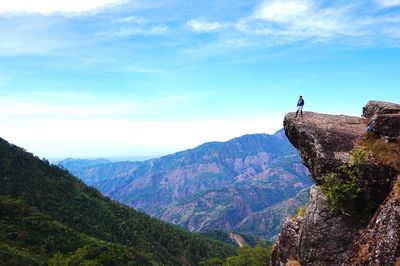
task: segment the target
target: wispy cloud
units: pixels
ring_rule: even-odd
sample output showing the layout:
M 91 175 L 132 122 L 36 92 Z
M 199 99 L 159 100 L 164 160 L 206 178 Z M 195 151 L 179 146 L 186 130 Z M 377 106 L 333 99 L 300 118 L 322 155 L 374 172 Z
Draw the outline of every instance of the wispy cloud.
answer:
M 133 26 L 122 28 L 112 30 L 103 32 L 103 34 L 116 37 L 125 37 L 139 35 L 149 35 L 147 36 L 156 35 L 160 35 L 164 34 L 168 32 L 168 27 L 164 25 L 150 25 L 152 26 L 142 25 L 138 24 Z
M 0 43 L 0 56 L 5 55 L 22 55 L 31 54 L 35 55 L 42 54 L 51 54 L 57 50 L 65 50 L 69 45 L 73 45 L 73 41 L 62 20 L 57 19 L 53 17 L 47 17 L 30 15 L 28 16 L 24 16 L 22 20 L 18 17 L 14 17 L 0 18 L 0 27 L 3 37 Z
M 290 0 L 284 1 L 274 0 L 272 1 L 266 1 L 261 4 L 259 8 L 255 11 L 254 16 L 256 18 L 278 22 L 289 22 L 296 18 L 303 17 L 307 14 L 312 7 L 312 2 L 307 0 Z
M 29 0 L 15 0 L 11 1 L 0 1 L 0 13 L 21 13 L 36 14 L 69 13 L 77 13 L 97 11 L 113 5 L 117 5 L 126 2 L 126 0 L 87 0 L 83 1 L 79 0 L 37 0 L 33 1 Z
M 362 34 L 362 29 L 368 24 L 366 20 L 358 20 L 354 21 L 352 14 L 356 11 L 354 6 L 350 4 L 338 6 L 331 6 L 329 7 L 321 6 L 318 2 L 309 0 L 289 0 L 285 1 L 275 0 L 270 1 L 264 1 L 261 5 L 257 7 L 252 16 L 240 22 L 238 28 L 246 33 L 250 33 L 291 37 L 295 39 L 310 38 L 328 38 L 340 36 L 356 36 Z
M 242 44 L 253 44 L 258 43 L 262 45 L 276 46 L 303 40 L 316 41 L 335 41 L 355 45 L 381 45 L 398 46 L 398 41 L 393 42 L 389 41 L 399 39 L 396 28 L 400 28 L 399 12 L 393 9 L 390 13 L 382 12 L 382 8 L 391 9 L 400 5 L 400 0 L 385 0 L 357 1 L 352 2 L 342 1 L 333 2 L 312 0 L 264 0 L 254 7 L 253 12 L 247 16 L 243 16 L 235 20 L 214 22 L 205 20 L 190 20 L 187 25 L 198 31 L 216 31 L 216 35 L 230 33 L 220 39 L 228 46 L 230 42 L 225 40 L 240 39 Z M 259 36 L 264 36 L 268 39 L 261 40 Z
M 210 21 L 199 19 L 192 19 L 188 21 L 187 20 L 186 24 L 188 27 L 197 32 L 211 32 L 219 30 L 226 26 L 225 24 L 217 21 Z
M 383 33 L 387 36 L 391 38 L 395 38 L 400 39 L 400 28 L 396 26 L 390 27 L 390 26 L 383 28 Z
M 388 8 L 398 6 L 400 5 L 400 0 L 375 0 L 378 5 L 383 8 Z
M 109 29 L 103 31 L 98 35 L 102 35 L 114 37 L 126 37 L 138 35 L 150 36 L 153 35 L 163 35 L 168 33 L 169 29 L 167 25 L 148 21 L 145 18 L 137 16 L 130 16 L 126 17 L 120 18 L 106 25 Z

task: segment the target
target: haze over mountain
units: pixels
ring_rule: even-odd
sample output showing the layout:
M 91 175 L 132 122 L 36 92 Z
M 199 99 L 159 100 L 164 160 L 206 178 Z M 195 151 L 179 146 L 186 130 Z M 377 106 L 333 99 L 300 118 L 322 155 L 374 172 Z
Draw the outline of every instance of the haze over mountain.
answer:
M 216 228 L 258 234 L 267 238 L 273 238 L 277 233 L 283 218 L 293 213 L 296 208 L 306 203 L 308 197 L 300 196 L 295 197 L 298 193 L 311 186 L 312 182 L 296 150 L 288 141 L 282 129 L 273 135 L 261 134 L 245 135 L 226 142 L 210 142 L 195 148 L 143 162 L 119 162 L 82 165 L 80 160 L 73 164 L 71 160 L 59 162 L 60 164 L 89 185 L 96 187 L 104 194 L 118 201 L 162 219 L 179 225 L 191 231 L 202 231 Z

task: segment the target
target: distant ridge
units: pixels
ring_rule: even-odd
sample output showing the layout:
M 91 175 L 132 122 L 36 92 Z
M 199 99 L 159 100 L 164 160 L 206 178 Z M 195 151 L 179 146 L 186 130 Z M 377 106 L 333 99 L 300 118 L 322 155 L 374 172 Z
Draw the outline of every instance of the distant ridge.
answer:
M 200 231 L 218 228 L 228 230 L 237 230 L 245 227 L 240 226 L 246 218 L 256 213 L 261 213 L 271 207 L 296 196 L 298 192 L 311 186 L 312 182 L 296 150 L 288 141 L 282 129 L 272 135 L 264 134 L 250 134 L 235 138 L 225 142 L 208 142 L 197 147 L 159 158 L 140 162 L 120 162 L 74 167 L 70 167 L 62 162 L 60 163 L 75 175 L 81 178 L 84 182 L 97 188 L 106 195 L 123 203 L 146 212 L 151 215 L 179 225 L 191 231 Z M 290 207 L 288 212 L 280 212 L 280 219 L 274 220 L 270 230 L 259 230 L 257 224 L 252 227 L 246 226 L 246 233 L 260 234 L 268 239 L 275 237 L 283 219 L 282 215 L 291 215 L 294 211 L 294 207 Z M 300 206 L 307 202 L 307 197 L 296 197 L 297 203 L 292 202 L 292 206 Z

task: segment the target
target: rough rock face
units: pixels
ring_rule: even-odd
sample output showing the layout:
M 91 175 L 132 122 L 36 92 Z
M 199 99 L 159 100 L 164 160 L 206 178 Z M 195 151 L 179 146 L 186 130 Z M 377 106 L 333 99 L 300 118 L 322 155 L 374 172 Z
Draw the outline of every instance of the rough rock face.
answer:
M 393 190 L 379 210 L 376 213 L 366 229 L 363 233 L 360 239 L 356 241 L 355 247 L 350 254 L 346 263 L 350 265 L 357 265 L 361 266 L 368 265 L 390 265 L 396 262 L 400 264 L 400 176 L 398 176 L 397 181 L 394 185 Z
M 363 116 L 368 120 L 368 124 L 371 131 L 386 139 L 391 141 L 395 141 L 400 135 L 400 105 L 391 103 L 375 101 L 369 101 L 363 109 Z
M 364 118 L 319 114 L 307 112 L 303 117 L 294 117 L 293 112 L 286 115 L 284 122 L 285 131 L 291 143 L 298 149 L 316 184 L 311 190 L 309 203 L 304 217 L 299 224 L 299 229 L 293 230 L 293 221 L 287 222 L 284 226 L 274 246 L 270 265 L 286 265 L 289 260 L 297 260 L 302 265 L 393 265 L 400 262 L 400 184 L 399 169 L 374 162 L 367 162 L 361 165 L 363 172 L 362 178 L 371 190 L 371 201 L 376 205 L 375 212 L 370 221 L 364 221 L 350 214 L 332 214 L 327 208 L 327 201 L 321 189 L 322 175 L 331 172 L 339 172 L 338 167 L 350 160 L 350 153 L 354 146 L 356 140 L 366 134 L 366 129 L 368 122 L 374 121 L 374 131 L 379 136 L 387 140 L 395 140 L 399 135 L 399 130 L 396 126 L 397 117 L 400 113 L 400 105 L 378 102 L 369 102 L 364 108 Z M 381 122 L 389 116 L 392 122 Z
M 303 220 L 298 249 L 299 255 L 299 260 L 302 265 L 337 265 L 345 260 L 347 251 L 357 235 L 357 231 L 361 225 L 356 221 L 345 215 L 335 215 L 329 212 L 325 198 L 319 186 L 314 186 L 310 194 L 310 201 L 305 216 Z
M 274 249 L 271 255 L 271 264 L 274 265 L 285 266 L 288 260 L 298 260 L 298 244 L 300 237 L 300 228 L 302 221 L 301 217 L 297 217 L 297 218 L 293 220 L 288 218 L 283 225 L 281 234 L 275 245 L 281 247 L 278 249 Z
M 307 112 L 301 117 L 295 117 L 295 113 L 291 113 L 287 114 L 284 120 L 284 124 L 285 132 L 291 142 L 299 151 L 304 163 L 309 169 L 313 179 L 318 182 L 320 176 L 335 169 L 348 160 L 350 156 L 349 152 L 352 150 L 354 140 L 362 135 L 366 132 L 366 128 L 365 119 L 361 118 L 341 115 L 339 116 L 322 114 Z
M 310 200 L 304 218 L 294 220 L 287 220 L 284 225 L 276 243 L 275 244 L 271 259 L 271 265 L 286 265 L 288 260 L 297 260 L 303 265 L 339 265 L 345 261 L 347 257 L 347 251 L 357 236 L 357 232 L 361 225 L 357 222 L 345 215 L 334 215 L 329 212 L 326 205 L 326 200 L 319 186 L 313 186 L 310 193 Z

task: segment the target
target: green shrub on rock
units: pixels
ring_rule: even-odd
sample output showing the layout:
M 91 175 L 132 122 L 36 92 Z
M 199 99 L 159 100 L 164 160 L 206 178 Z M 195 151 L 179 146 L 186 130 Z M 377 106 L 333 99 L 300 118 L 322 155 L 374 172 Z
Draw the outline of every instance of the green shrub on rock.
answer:
M 338 169 L 335 173 L 331 172 L 322 176 L 322 190 L 327 199 L 328 209 L 333 213 L 337 213 L 354 209 L 357 199 L 359 199 L 361 194 L 365 192 L 368 192 L 365 185 L 362 180 L 363 171 L 361 165 L 364 162 L 366 153 L 364 149 L 360 148 L 355 148 L 351 154 L 351 158 L 349 162 Z
M 357 198 L 361 190 L 359 186 L 358 181 L 354 176 L 350 178 L 345 180 L 341 179 L 337 173 L 330 173 L 323 176 L 323 181 L 322 190 L 326 197 L 327 198 L 328 208 L 332 213 L 337 213 L 343 210 L 344 208 L 350 206 L 347 204 L 352 204 Z

